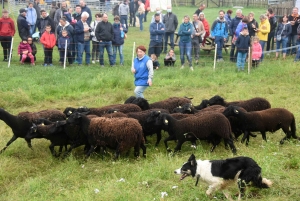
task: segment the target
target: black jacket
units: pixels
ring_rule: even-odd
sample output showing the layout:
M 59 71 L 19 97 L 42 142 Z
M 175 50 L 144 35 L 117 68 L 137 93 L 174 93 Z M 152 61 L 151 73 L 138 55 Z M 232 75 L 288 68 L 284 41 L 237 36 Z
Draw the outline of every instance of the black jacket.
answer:
M 250 37 L 255 36 L 256 31 L 258 27 L 258 24 L 256 20 L 254 18 L 252 21 L 247 24 L 248 29 L 249 33 L 249 35 Z M 254 28 L 253 29 L 252 24 L 255 25 L 256 28 Z
M 17 19 L 17 25 L 19 33 L 20 38 L 23 39 L 27 39 L 30 35 L 30 29 L 25 17 L 20 14 Z
M 103 21 L 99 23 L 98 24 L 95 31 L 95 35 L 98 41 L 102 40 L 103 41 L 111 41 L 113 40 L 113 36 L 114 32 L 113 31 L 113 27 L 111 23 L 109 22 L 103 22 Z
M 244 35 L 240 34 L 236 41 L 236 44 L 235 44 L 237 48 L 237 50 L 238 52 L 247 53 L 250 46 L 250 39 L 249 35 Z
M 269 18 L 270 28 L 270 32 L 274 32 L 277 26 L 277 20 L 275 16 Z
M 51 27 L 51 32 L 55 32 L 55 28 L 54 21 L 48 16 L 44 18 L 41 17 L 38 22 L 37 26 L 40 33 L 40 36 L 44 33 L 45 29 L 46 26 L 50 25 Z

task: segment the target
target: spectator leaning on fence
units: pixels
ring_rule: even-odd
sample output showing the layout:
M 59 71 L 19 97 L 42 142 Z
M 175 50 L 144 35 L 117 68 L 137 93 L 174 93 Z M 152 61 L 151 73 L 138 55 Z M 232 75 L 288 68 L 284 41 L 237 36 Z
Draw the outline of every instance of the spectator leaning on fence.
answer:
M 95 20 L 91 22 L 91 27 L 92 31 L 91 34 L 93 36 L 92 39 L 92 63 L 95 64 L 95 62 L 99 62 L 99 53 L 100 55 L 99 48 L 99 41 L 98 41 L 96 36 L 95 35 L 96 28 L 99 22 L 100 23 L 102 20 L 102 16 L 104 16 L 100 13 L 96 13 L 98 14 L 95 14 Z
M 151 54 L 155 54 L 157 58 L 158 56 L 159 58 L 161 51 L 162 53 L 163 39 L 165 32 L 165 28 L 164 24 L 160 22 L 160 14 L 156 13 L 155 16 L 155 22 L 151 23 L 150 26 L 149 30 L 150 34 L 150 40 L 148 53 L 149 57 Z
M 82 12 L 86 12 L 90 15 L 89 16 L 87 20 L 88 25 L 90 25 L 90 24 L 92 20 L 92 14 L 90 8 L 87 6 L 85 1 L 81 0 L 80 1 L 80 3 L 79 1 L 81 8 L 81 12 L 84 13 Z
M 129 7 L 127 1 L 128 0 L 124 0 L 119 6 L 119 14 L 120 18 L 120 22 L 123 26 L 125 23 L 125 27 L 128 31 L 128 18 L 129 12 L 130 14 Z
M 75 32 L 74 30 L 75 39 L 77 43 L 77 61 L 79 66 L 83 65 L 82 64 L 83 52 L 85 52 L 85 59 L 86 65 L 90 65 L 90 32 L 92 31 L 91 28 L 87 22 L 89 15 L 87 12 L 82 12 L 81 16 L 81 20 L 78 21 L 75 26 Z
M 231 23 L 229 27 L 229 35 L 232 36 L 232 40 L 234 38 L 236 29 L 238 25 L 243 18 L 244 16 L 242 15 L 242 11 L 241 9 L 237 9 L 236 12 L 236 16 L 231 21 Z M 235 48 L 236 48 L 234 43 L 232 43 L 230 53 L 230 61 L 232 62 L 236 62 L 236 60 L 237 52 L 235 52 Z
M 54 22 L 50 17 L 45 10 L 41 10 L 41 17 L 37 25 L 39 32 L 40 37 L 45 31 L 46 26 L 51 26 L 51 32 L 55 32 Z
M 285 49 L 287 46 L 288 39 L 291 33 L 292 33 L 292 29 L 291 24 L 288 23 L 288 17 L 287 15 L 283 15 L 283 16 L 280 20 L 276 30 L 275 33 L 274 41 L 276 42 L 276 59 L 278 59 L 280 49 L 280 45 L 282 45 L 282 58 L 284 59 L 286 58 L 286 54 L 287 50 Z
M 264 57 L 264 48 L 268 38 L 268 34 L 270 31 L 270 25 L 268 19 L 267 21 L 267 16 L 263 14 L 263 15 L 260 16 L 260 21 L 259 26 L 257 30 L 258 30 L 258 34 L 257 35 L 259 38 L 263 53 L 262 54 L 260 62 L 262 62 Z
M 222 55 L 222 51 L 223 45 L 226 40 L 228 36 L 228 25 L 225 20 L 224 18 L 225 12 L 222 10 L 220 10 L 219 13 L 219 18 L 216 20 L 214 22 L 211 28 L 211 38 L 213 38 L 217 47 L 217 62 L 221 62 L 224 61 Z
M 15 28 L 14 21 L 9 17 L 9 13 L 7 10 L 3 9 L 2 12 L 2 16 L 0 19 L 0 37 L 1 45 L 3 49 L 3 54 L 4 58 L 3 61 L 7 61 L 10 59 L 8 59 L 10 55 L 10 51 L 12 39 L 15 33 Z
M 100 56 L 99 58 L 101 67 L 104 67 L 104 50 L 105 48 L 108 54 L 110 66 L 113 67 L 114 63 L 113 60 L 112 41 L 114 34 L 112 25 L 109 21 L 108 23 L 108 15 L 105 13 L 104 12 L 102 19 L 102 21 L 98 24 L 96 28 L 95 35 L 96 36 L 98 41 L 99 41 L 99 46 Z
M 167 14 L 164 15 L 163 19 L 163 23 L 165 26 L 164 44 L 164 51 L 165 55 L 167 53 L 168 43 L 168 38 L 170 38 L 170 43 L 171 49 L 175 50 L 174 49 L 174 36 L 176 29 L 177 31 L 178 24 L 178 20 L 176 15 L 172 12 L 172 8 L 171 6 L 167 6 Z
M 192 49 L 191 40 L 191 36 L 193 32 L 193 26 L 190 22 L 190 17 L 186 15 L 185 17 L 184 15 L 184 21 L 180 26 L 178 32 L 178 36 L 180 36 L 179 47 L 180 52 L 181 68 L 182 69 L 184 68 L 185 58 L 184 56 L 186 55 L 189 63 L 190 71 L 191 69 L 193 72 L 191 51 Z
M 277 18 L 276 18 L 272 8 L 269 8 L 267 11 L 267 15 L 270 25 L 270 34 L 269 32 L 268 37 L 266 51 L 269 51 L 270 49 L 271 43 L 274 38 L 275 31 L 277 26 Z
M 195 64 L 198 65 L 199 56 L 200 52 L 200 42 L 201 44 L 205 34 L 205 30 L 203 24 L 198 18 L 197 14 L 193 14 L 193 22 L 194 30 L 192 34 L 192 51 L 194 55 L 195 60 Z
M 30 35 L 32 35 L 34 33 L 36 25 L 37 19 L 37 14 L 32 2 L 29 2 L 27 10 L 26 20 L 28 23 L 30 27 Z
M 298 8 L 296 7 L 294 7 L 292 11 L 292 14 L 288 16 L 288 20 L 292 27 L 292 32 L 289 38 L 287 45 L 287 47 L 294 46 L 296 46 L 297 42 L 298 35 L 297 34 L 297 27 L 299 26 L 300 22 L 300 17 L 298 13 Z M 289 49 L 287 50 L 287 54 L 296 54 L 297 48 L 295 47 L 291 49 Z
M 123 48 L 124 41 L 125 37 L 126 32 L 127 34 L 127 29 L 125 28 L 123 24 L 120 23 L 120 18 L 119 16 L 115 16 L 114 19 L 113 28 L 113 32 L 114 32 L 112 41 L 113 49 L 113 63 L 116 64 L 116 58 L 117 52 L 119 52 L 120 60 L 120 65 L 122 66 L 124 65 Z
M 23 8 L 19 10 L 19 14 L 20 13 L 17 19 L 17 24 L 19 35 L 22 41 L 22 39 L 27 39 L 30 35 L 30 28 L 26 20 L 26 13 L 27 11 Z

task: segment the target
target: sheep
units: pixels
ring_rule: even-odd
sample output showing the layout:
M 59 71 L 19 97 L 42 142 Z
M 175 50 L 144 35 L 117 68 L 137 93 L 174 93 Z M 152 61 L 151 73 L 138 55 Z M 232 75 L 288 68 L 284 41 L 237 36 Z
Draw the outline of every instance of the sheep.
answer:
M 203 139 L 211 141 L 214 145 L 211 149 L 212 152 L 220 142 L 223 137 L 225 144 L 229 144 L 231 149 L 234 154 L 236 153 L 236 149 L 231 138 L 231 129 L 230 124 L 228 120 L 224 115 L 219 113 L 208 112 L 200 116 L 193 116 L 189 117 L 179 120 L 177 120 L 170 115 L 161 113 L 157 115 L 156 124 L 159 125 L 164 125 L 166 130 L 168 131 L 170 136 L 164 141 L 166 146 L 167 150 L 170 150 L 167 144 L 167 141 L 176 139 L 178 140 L 176 148 L 174 150 L 175 152 L 180 150 L 183 143 L 188 140 L 190 141 L 198 139 Z
M 210 102 L 206 99 L 202 100 L 202 102 L 197 106 L 195 106 L 195 109 L 200 110 L 201 110 L 209 106 L 210 106 L 209 103 Z
M 43 138 L 50 140 L 51 144 L 49 147 L 50 151 L 52 155 L 57 157 L 62 153 L 62 149 L 64 146 L 66 151 L 67 149 L 67 145 L 71 144 L 69 137 L 63 131 L 63 127 L 60 126 L 67 124 L 65 120 L 61 121 L 57 121 L 55 122 L 47 121 L 43 121 L 42 123 L 37 125 L 35 124 L 31 127 L 25 138 L 28 139 L 32 139 L 38 137 L 36 136 L 40 136 Z M 59 152 L 57 155 L 54 149 L 55 146 L 60 146 Z M 57 128 L 61 128 L 58 131 Z
M 87 137 L 88 141 L 91 146 L 89 150 L 86 155 L 88 158 L 97 146 L 104 147 L 108 147 L 116 150 L 114 159 L 117 159 L 122 152 L 127 151 L 132 147 L 134 147 L 134 155 L 138 158 L 139 154 L 140 147 L 143 151 L 143 156 L 146 156 L 146 148 L 144 145 L 144 140 L 141 126 L 136 119 L 129 118 L 109 118 L 101 117 L 89 119 L 86 115 L 76 112 L 71 115 L 67 120 L 68 123 L 75 124 L 80 126 L 83 132 Z
M 209 111 L 218 112 L 222 113 L 224 111 L 225 107 L 220 105 L 217 105 L 209 106 L 205 108 L 200 110 L 196 109 L 196 107 L 191 103 L 187 103 L 174 109 L 173 110 L 172 112 L 175 113 L 192 114 L 194 114 L 200 112 L 204 112 Z
M 299 137 L 296 136 L 296 132 L 295 119 L 293 114 L 287 110 L 283 108 L 272 108 L 260 111 L 256 111 L 248 112 L 242 111 L 240 107 L 234 106 L 229 106 L 224 112 L 223 114 L 228 117 L 229 116 L 233 116 L 237 117 L 240 121 L 242 125 L 241 129 L 243 130 L 244 134 L 242 141 L 243 143 L 246 138 L 247 139 L 246 143 L 248 146 L 249 140 L 249 132 L 253 131 L 254 132 L 258 131 L 262 134 L 262 138 L 267 142 L 266 135 L 266 131 L 275 132 L 281 128 L 286 135 L 280 142 L 282 145 L 286 139 L 290 139 L 292 137 L 299 140 Z
M 238 106 L 243 108 L 247 111 L 249 112 L 254 111 L 258 111 L 267 109 L 271 108 L 271 105 L 266 99 L 258 97 L 253 98 L 248 100 L 244 100 L 231 102 L 227 102 L 221 97 L 217 95 L 209 99 L 209 105 L 222 105 L 226 107 L 230 106 L 228 105 L 233 105 Z
M 6 111 L 2 108 L 0 108 L 0 119 L 2 120 L 12 129 L 13 133 L 13 137 L 8 141 L 6 145 L 0 152 L 1 153 L 5 151 L 10 144 L 14 142 L 17 138 L 25 138 L 27 132 L 35 121 L 40 118 L 44 118 L 49 120 L 52 121 L 63 120 L 67 117 L 61 111 L 53 109 L 51 110 L 45 110 L 38 112 L 22 112 L 17 115 L 17 116 L 13 115 Z M 32 140 L 26 139 L 25 139 L 29 148 L 32 148 L 31 141 Z
M 66 113 L 69 117 L 72 113 L 77 112 L 85 114 L 93 114 L 99 116 L 99 117 L 105 114 L 107 114 L 107 111 L 113 108 L 114 109 L 116 109 L 123 113 L 134 112 L 142 111 L 140 107 L 134 104 L 117 104 L 113 105 L 110 105 L 99 108 L 94 108 L 80 107 L 76 109 L 71 107 L 67 107 L 64 111 L 65 115 Z

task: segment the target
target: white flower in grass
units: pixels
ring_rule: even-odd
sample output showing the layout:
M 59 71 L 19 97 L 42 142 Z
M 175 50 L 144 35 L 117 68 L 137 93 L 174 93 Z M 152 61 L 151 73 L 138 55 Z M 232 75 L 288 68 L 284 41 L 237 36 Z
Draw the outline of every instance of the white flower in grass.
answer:
M 168 196 L 168 193 L 166 192 L 161 192 L 161 198 L 165 198 L 163 197 Z
M 178 188 L 178 186 L 173 186 L 172 189 L 174 189 Z
M 94 191 L 96 194 L 100 192 L 99 189 L 95 188 L 97 189 L 94 189 Z
M 118 182 L 125 182 L 125 180 L 126 179 L 122 178 L 117 181 Z
M 82 168 L 86 167 L 85 166 L 84 163 L 81 167 Z

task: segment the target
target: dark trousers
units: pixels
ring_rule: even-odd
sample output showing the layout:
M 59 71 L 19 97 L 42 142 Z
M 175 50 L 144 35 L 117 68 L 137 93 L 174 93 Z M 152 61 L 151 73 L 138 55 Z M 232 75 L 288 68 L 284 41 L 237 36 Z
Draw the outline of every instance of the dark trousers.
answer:
M 236 62 L 237 56 L 237 51 L 235 52 L 236 47 L 235 44 L 233 44 L 231 45 L 230 56 L 230 61 Z
M 272 32 L 271 31 L 268 35 L 268 37 L 266 51 L 269 51 L 271 47 L 271 42 L 272 42 L 274 37 L 275 31 Z
M 92 61 L 97 60 L 99 60 L 99 54 L 100 56 L 99 47 L 99 42 L 93 41 L 92 42 Z
M 252 60 L 252 67 L 255 67 L 253 68 L 258 67 L 259 63 L 259 60 Z
M 1 46 L 3 47 L 3 51 L 4 59 L 8 59 L 8 54 L 9 56 L 10 52 L 12 37 L 10 36 L 0 36 Z
M 135 27 L 136 20 L 136 16 L 134 12 L 130 12 L 130 24 Z
M 52 58 L 53 48 L 44 48 L 44 64 L 52 64 Z
M 71 52 L 68 48 L 66 56 L 67 58 L 68 63 L 71 64 L 73 63 L 72 54 L 71 56 Z M 65 49 L 63 48 L 64 49 L 59 49 L 60 59 L 59 61 L 62 62 L 64 62 Z
M 148 11 L 145 11 L 144 20 L 144 22 L 147 22 L 147 17 Z
M 164 65 L 167 66 L 174 66 L 175 62 L 175 61 L 172 60 L 172 58 L 168 59 L 164 59 Z
M 163 42 L 162 41 L 160 42 L 152 40 L 150 40 L 149 48 L 148 53 L 149 56 L 151 56 L 151 54 L 155 54 L 158 58 L 160 55 L 160 54 L 162 51 Z

